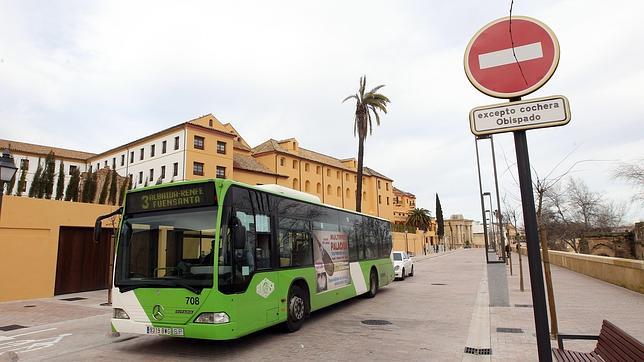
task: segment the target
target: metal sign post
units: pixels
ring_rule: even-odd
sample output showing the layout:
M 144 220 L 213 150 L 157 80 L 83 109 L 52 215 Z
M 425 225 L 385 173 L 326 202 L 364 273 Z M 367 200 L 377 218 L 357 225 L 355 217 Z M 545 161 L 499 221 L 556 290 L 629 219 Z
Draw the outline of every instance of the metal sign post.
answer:
M 475 108 L 470 113 L 470 128 L 477 139 L 497 133 L 513 132 L 514 136 L 529 264 L 538 355 L 540 361 L 552 361 L 544 283 L 540 252 L 528 149 L 525 130 L 566 125 L 570 120 L 570 111 L 568 101 L 564 96 L 557 96 L 521 101 L 521 97 L 534 92 L 547 82 L 557 68 L 559 59 L 559 43 L 553 31 L 537 20 L 526 17 L 505 17 L 491 22 L 479 30 L 473 37 L 466 48 L 464 60 L 465 72 L 469 81 L 480 91 L 492 97 L 510 99 L 510 104 L 498 104 Z M 501 252 L 505 254 L 500 207 L 498 213 Z M 481 203 L 484 210 L 484 202 L 481 194 Z M 497 192 L 497 205 L 500 206 Z M 485 210 L 483 216 L 485 224 Z

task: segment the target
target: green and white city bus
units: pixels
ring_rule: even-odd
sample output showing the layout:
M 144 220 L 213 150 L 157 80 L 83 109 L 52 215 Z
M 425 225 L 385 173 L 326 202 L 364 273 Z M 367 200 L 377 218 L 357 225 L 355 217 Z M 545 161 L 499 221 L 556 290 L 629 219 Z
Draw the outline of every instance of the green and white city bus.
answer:
M 374 296 L 379 288 L 391 282 L 394 276 L 390 254 L 392 246 L 389 221 L 323 204 L 315 196 L 273 185 L 253 186 L 229 180 L 216 179 L 173 183 L 129 191 L 126 196 L 117 244 L 113 288 L 113 308 L 112 328 L 115 332 L 164 335 L 218 340 L 233 339 L 282 322 L 288 331 L 297 331 L 310 312 L 358 295 Z

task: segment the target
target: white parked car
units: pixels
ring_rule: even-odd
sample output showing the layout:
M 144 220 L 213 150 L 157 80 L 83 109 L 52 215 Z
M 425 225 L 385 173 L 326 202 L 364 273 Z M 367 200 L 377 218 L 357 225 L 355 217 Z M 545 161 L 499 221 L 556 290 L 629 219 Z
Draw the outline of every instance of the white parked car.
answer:
M 412 258 L 405 252 L 401 251 L 392 251 L 392 258 L 395 276 L 397 278 L 403 279 L 407 276 L 414 276 L 414 267 Z

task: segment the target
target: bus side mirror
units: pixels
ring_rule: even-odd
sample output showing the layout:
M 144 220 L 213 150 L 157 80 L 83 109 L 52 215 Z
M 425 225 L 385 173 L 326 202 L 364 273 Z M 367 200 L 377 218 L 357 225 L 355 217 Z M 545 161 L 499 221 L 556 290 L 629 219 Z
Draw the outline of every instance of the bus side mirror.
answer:
M 234 246 L 235 249 L 244 249 L 246 244 L 246 229 L 237 217 L 234 217 L 231 223 Z
M 93 238 L 94 242 L 98 242 L 100 241 L 100 237 L 102 230 L 102 218 L 101 220 L 100 218 L 96 220 L 94 230 Z

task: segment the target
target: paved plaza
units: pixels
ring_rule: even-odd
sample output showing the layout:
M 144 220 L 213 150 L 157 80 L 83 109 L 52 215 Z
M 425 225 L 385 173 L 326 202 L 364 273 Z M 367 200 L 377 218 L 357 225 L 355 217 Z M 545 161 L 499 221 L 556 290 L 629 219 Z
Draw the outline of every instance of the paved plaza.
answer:
M 237 360 L 312 360 L 399 360 L 422 361 L 496 360 L 500 361 L 537 360 L 526 257 L 524 261 L 525 291 L 520 293 L 517 258 L 513 255 L 514 275 L 509 276 L 510 307 L 489 307 L 484 303 L 487 292 L 484 253 L 479 249 L 466 249 L 417 259 L 415 276 L 382 288 L 374 299 L 357 298 L 312 314 L 300 332 L 285 334 L 278 328 L 273 328 L 233 341 L 224 342 L 178 339 L 166 337 L 122 335 L 114 338 L 109 333 L 110 308 L 99 305 L 107 300 L 105 290 L 45 299 L 0 303 L 0 326 L 19 325 L 27 327 L 10 331 L 0 331 L 0 361 L 31 360 L 77 361 L 86 360 L 147 360 L 162 361 L 216 359 Z M 640 340 L 644 340 L 644 296 L 558 267 L 552 267 L 560 331 L 566 333 L 597 334 L 603 319 L 608 319 Z M 464 353 L 465 347 L 487 347 L 491 349 L 491 356 L 476 356 Z M 592 343 L 571 343 L 566 345 L 581 350 L 592 350 Z M 391 324 L 376 326 L 364 324 L 364 320 L 384 320 Z M 509 328 L 516 333 L 500 333 L 496 328 Z M 63 301 L 75 297 L 87 299 Z

